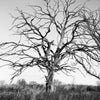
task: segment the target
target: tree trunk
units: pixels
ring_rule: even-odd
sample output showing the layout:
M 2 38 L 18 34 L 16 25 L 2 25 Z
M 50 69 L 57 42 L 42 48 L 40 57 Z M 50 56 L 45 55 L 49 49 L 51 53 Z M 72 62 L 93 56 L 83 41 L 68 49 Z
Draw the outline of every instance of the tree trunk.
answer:
M 46 92 L 49 93 L 53 91 L 53 78 L 54 74 L 53 70 L 48 70 L 47 73 L 48 71 L 48 76 L 44 77 L 46 78 Z

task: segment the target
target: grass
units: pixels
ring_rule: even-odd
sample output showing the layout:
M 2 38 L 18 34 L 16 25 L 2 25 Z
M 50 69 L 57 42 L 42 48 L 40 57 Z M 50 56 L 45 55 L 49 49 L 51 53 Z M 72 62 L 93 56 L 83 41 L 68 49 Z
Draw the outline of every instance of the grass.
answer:
M 100 100 L 100 91 L 96 91 L 98 90 L 98 88 L 91 86 L 89 86 L 89 90 L 87 90 L 86 86 L 73 86 L 68 89 L 67 89 L 63 86 L 58 86 L 55 92 L 53 92 L 49 94 L 45 93 L 46 92 L 38 94 L 37 93 L 36 100 Z
M 66 92 L 66 95 L 62 94 L 57 93 L 59 94 L 55 93 L 48 94 L 44 93 L 40 95 L 38 95 L 36 96 L 36 100 L 100 100 L 100 93 L 82 93 L 84 94 L 80 93 L 82 94 L 78 93 L 69 93 L 67 94 Z
M 23 86 L 14 85 L 8 86 L 4 86 L 0 87 L 0 100 L 100 100 L 100 87 L 91 86 L 73 85 L 60 85 L 56 86 L 56 90 L 55 91 L 50 93 L 50 94 L 44 92 L 43 89 L 44 91 L 43 87 L 39 86 L 39 84 L 37 85 L 35 84 L 34 86 L 26 84 L 23 88 Z

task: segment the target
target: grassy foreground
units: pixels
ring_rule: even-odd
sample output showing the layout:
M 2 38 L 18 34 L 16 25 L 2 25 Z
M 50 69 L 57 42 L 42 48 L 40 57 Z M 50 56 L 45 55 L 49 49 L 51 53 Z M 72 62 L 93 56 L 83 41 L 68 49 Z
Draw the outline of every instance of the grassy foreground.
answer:
M 95 86 L 91 86 L 77 85 L 59 85 L 55 86 L 55 90 L 52 93 L 48 94 L 44 92 L 43 92 L 45 87 L 44 86 L 33 82 L 34 83 L 28 84 L 23 81 L 24 82 L 19 82 L 18 84 L 6 85 L 4 85 L 0 86 L 0 100 L 100 100 L 100 87 L 98 86 L 99 87 Z

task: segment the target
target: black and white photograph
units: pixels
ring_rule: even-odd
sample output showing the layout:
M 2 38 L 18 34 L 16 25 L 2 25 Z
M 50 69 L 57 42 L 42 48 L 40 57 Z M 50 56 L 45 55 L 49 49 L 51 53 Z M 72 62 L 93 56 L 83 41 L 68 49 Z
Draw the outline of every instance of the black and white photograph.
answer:
M 100 100 L 100 0 L 0 0 L 0 100 Z

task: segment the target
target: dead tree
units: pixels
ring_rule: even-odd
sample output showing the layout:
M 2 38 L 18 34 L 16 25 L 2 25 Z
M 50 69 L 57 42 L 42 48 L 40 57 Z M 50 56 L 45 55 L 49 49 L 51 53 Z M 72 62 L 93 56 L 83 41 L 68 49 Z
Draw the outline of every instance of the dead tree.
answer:
M 15 72 L 13 75 L 12 79 L 17 76 L 21 74 L 25 69 L 36 66 L 40 68 L 42 72 L 43 70 L 47 71 L 47 76 L 45 76 L 46 80 L 46 92 L 50 92 L 53 80 L 54 73 L 61 71 L 67 74 L 67 75 L 71 73 L 69 72 L 74 72 L 76 69 L 81 71 L 78 66 L 80 65 L 87 73 L 99 79 L 100 79 L 99 75 L 95 72 L 95 67 L 92 62 L 99 63 L 100 61 L 100 14 L 99 10 L 93 11 L 84 6 L 78 6 L 74 7 L 75 0 L 43 0 L 43 5 L 37 6 L 39 5 L 28 5 L 34 10 L 31 14 L 18 9 L 17 10 L 19 14 L 17 17 L 12 16 L 14 19 L 13 25 L 12 29 L 16 30 L 16 34 L 20 37 L 18 42 L 12 42 L 14 41 L 1 43 L 0 46 L 2 52 L 0 52 L 0 60 L 5 62 L 15 70 Z M 74 61 L 74 64 L 71 62 Z

